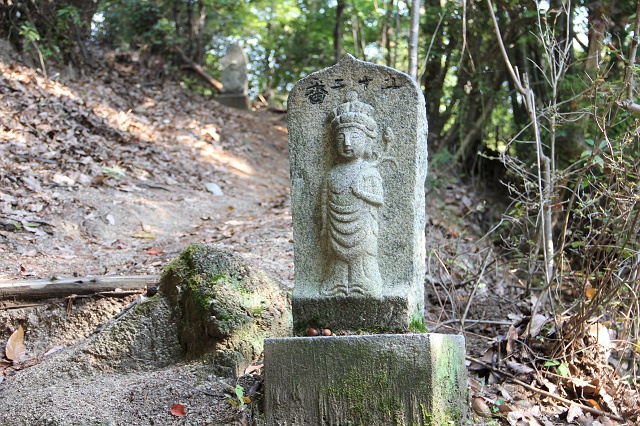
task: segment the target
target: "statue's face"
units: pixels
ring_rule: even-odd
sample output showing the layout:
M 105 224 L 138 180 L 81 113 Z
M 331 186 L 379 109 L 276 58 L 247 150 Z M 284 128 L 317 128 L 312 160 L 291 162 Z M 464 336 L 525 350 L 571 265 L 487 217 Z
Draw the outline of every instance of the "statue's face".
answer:
M 348 127 L 339 129 L 337 136 L 338 154 L 345 159 L 354 159 L 363 157 L 367 147 L 368 142 L 368 136 L 360 129 L 356 127 Z

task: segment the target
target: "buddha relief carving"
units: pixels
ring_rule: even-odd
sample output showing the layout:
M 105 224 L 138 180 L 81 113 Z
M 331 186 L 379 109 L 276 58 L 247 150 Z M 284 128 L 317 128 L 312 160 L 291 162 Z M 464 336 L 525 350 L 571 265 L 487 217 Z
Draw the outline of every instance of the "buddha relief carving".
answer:
M 374 107 L 360 101 L 356 92 L 349 92 L 345 103 L 339 105 L 333 112 L 330 124 L 333 146 L 337 153 L 337 161 L 325 175 L 322 190 L 322 227 L 321 236 L 327 252 L 326 266 L 322 283 L 321 293 L 326 296 L 354 296 L 379 297 L 382 289 L 382 280 L 378 263 L 379 209 L 384 203 L 383 180 L 376 166 L 380 163 L 374 158 L 373 147 L 378 136 L 378 126 L 373 117 Z

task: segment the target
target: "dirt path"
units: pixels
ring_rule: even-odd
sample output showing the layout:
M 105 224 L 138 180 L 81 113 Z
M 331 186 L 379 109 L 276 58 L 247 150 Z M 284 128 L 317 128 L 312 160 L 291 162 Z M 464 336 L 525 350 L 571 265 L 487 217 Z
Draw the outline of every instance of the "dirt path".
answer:
M 177 84 L 167 81 L 147 82 L 134 63 L 109 63 L 88 78 L 66 83 L 46 81 L 33 70 L 13 64 L 0 62 L 0 92 L 2 99 L 0 110 L 0 254 L 0 278 L 102 275 L 109 274 L 155 274 L 173 257 L 192 241 L 214 242 L 224 248 L 244 253 L 248 258 L 265 260 L 263 265 L 289 285 L 291 272 L 291 229 L 288 211 L 288 175 L 286 121 L 282 114 L 236 111 L 186 92 Z

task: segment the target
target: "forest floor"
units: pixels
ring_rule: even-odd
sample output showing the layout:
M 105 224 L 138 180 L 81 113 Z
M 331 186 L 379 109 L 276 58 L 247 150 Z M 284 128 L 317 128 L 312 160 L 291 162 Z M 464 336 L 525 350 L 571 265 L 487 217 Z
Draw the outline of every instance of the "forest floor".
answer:
M 81 76 L 65 75 L 48 80 L 0 48 L 0 281 L 119 275 L 159 275 L 165 265 L 191 243 L 202 241 L 241 255 L 279 280 L 286 292 L 293 287 L 293 242 L 290 210 L 286 115 L 262 110 L 238 111 L 188 91 L 168 76 L 161 64 L 152 66 L 133 55 L 104 54 L 105 59 Z M 427 186 L 427 327 L 430 331 L 457 333 L 464 329 L 470 361 L 470 384 L 477 423 L 522 425 L 579 424 L 625 424 L 611 419 L 626 415 L 629 425 L 637 413 L 637 392 L 613 379 L 606 359 L 593 361 L 591 375 L 574 373 L 576 381 L 539 378 L 527 362 L 534 360 L 516 342 L 530 316 L 532 299 L 524 297 L 523 279 L 508 268 L 492 238 L 483 238 L 489 225 L 501 216 L 496 197 L 465 185 L 446 171 L 432 171 Z M 189 363 L 123 377 L 113 375 L 84 377 L 78 369 L 79 382 L 67 389 L 49 386 L 17 389 L 27 371 L 47 358 L 52 351 L 71 351 L 143 294 L 117 298 L 100 296 L 27 301 L 15 298 L 0 300 L 0 349 L 21 325 L 25 330 L 26 360 L 18 364 L 0 356 L 0 394 L 13 408 L 7 412 L 14 424 L 219 424 L 251 424 L 255 406 L 231 404 L 228 394 L 239 383 L 249 387 L 259 379 L 260 368 L 241 378 L 202 377 L 201 371 Z M 575 400 L 579 405 L 566 405 L 548 393 Z M 184 404 L 186 415 L 170 411 L 174 403 Z M 101 401 L 98 389 L 111 393 L 111 401 Z M 550 320 L 543 314 L 539 328 Z

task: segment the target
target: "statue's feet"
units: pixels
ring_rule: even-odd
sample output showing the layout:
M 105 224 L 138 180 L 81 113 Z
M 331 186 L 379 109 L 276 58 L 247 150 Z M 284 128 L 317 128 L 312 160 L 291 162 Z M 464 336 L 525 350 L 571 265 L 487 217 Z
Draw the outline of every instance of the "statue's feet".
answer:
M 347 293 L 347 289 L 346 285 L 342 284 L 329 283 L 325 283 L 321 291 L 321 295 L 329 297 L 346 297 Z
M 381 293 L 381 289 L 378 287 L 372 286 L 354 285 L 349 288 L 349 294 L 357 294 L 366 297 L 376 298 L 380 297 Z

